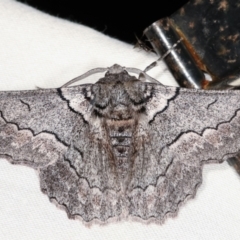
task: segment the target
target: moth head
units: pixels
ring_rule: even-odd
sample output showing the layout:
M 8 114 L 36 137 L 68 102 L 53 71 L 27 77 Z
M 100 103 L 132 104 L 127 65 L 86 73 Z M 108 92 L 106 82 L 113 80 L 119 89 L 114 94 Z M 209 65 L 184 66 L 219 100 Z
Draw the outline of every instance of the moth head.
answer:
M 92 85 L 91 92 L 93 97 L 91 102 L 94 108 L 93 113 L 100 117 L 104 117 L 118 120 L 134 118 L 138 113 L 143 113 L 145 110 L 145 105 L 152 93 L 152 89 L 151 85 L 143 83 L 135 77 L 130 75 L 124 70 L 119 73 L 116 73 L 112 71 L 107 73 L 104 78 L 100 79 L 96 84 Z

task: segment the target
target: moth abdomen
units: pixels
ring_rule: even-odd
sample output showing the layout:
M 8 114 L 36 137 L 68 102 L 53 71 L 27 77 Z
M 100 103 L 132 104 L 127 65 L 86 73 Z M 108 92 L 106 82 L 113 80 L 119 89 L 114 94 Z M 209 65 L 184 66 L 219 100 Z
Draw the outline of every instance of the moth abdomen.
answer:
M 130 170 L 131 163 L 130 158 L 131 160 L 132 150 L 132 138 L 134 133 L 135 125 L 135 121 L 134 119 L 122 120 L 110 120 L 110 119 L 106 121 L 106 127 L 111 145 L 111 149 L 113 156 L 113 158 L 117 173 L 119 178 L 124 179 L 126 180 Z
M 131 143 L 131 137 L 127 136 L 113 136 L 115 137 L 111 137 L 111 142 L 113 146 L 119 146 L 117 145 L 124 146 L 129 146 Z

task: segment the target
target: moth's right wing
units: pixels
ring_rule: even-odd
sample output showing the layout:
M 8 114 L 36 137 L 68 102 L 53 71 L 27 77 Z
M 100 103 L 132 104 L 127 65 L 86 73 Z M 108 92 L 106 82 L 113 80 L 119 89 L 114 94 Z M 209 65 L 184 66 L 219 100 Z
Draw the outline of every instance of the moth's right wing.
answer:
M 108 151 L 108 143 L 103 139 L 104 131 L 99 120 L 91 117 L 92 106 L 88 98 L 91 94 L 91 85 L 83 85 L 81 86 L 58 89 L 51 89 L 27 91 L 4 92 L 0 92 L 0 157 L 5 158 L 14 164 L 23 164 L 34 168 L 39 171 L 41 190 L 49 196 L 50 200 L 54 201 L 58 205 L 64 207 L 69 217 L 74 217 L 78 216 L 86 222 L 96 219 L 104 222 L 113 217 L 118 217 L 121 213 L 121 207 L 119 195 L 119 184 L 116 180 L 111 162 L 111 157 Z

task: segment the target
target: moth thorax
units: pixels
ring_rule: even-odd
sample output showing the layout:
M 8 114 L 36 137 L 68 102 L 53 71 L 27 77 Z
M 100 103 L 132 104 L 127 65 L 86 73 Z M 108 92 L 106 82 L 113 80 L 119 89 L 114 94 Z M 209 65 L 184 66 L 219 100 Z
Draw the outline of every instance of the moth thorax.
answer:
M 132 118 L 132 114 L 133 114 L 131 110 L 131 108 L 129 108 L 129 107 L 122 104 L 118 104 L 117 106 L 111 108 L 111 110 L 109 112 L 109 117 L 110 119 L 121 120 L 125 120 L 130 119 Z

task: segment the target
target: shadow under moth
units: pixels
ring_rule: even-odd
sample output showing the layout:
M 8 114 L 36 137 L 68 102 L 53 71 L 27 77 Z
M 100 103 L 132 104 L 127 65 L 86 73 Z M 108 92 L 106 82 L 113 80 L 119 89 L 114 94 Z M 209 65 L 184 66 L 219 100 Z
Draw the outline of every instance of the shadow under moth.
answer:
M 152 220 L 162 223 L 167 217 L 176 215 L 180 206 L 188 199 L 193 198 L 202 180 L 202 168 L 205 163 L 220 163 L 236 155 L 240 149 L 240 94 L 238 90 L 208 91 L 165 86 L 158 83 L 144 81 L 128 74 L 128 69 L 114 64 L 102 78 L 94 84 L 86 84 L 70 87 L 63 87 L 56 89 L 40 89 L 36 90 L 0 92 L 0 157 L 5 159 L 14 164 L 26 165 L 35 169 L 39 176 L 41 189 L 56 205 L 65 209 L 69 218 L 80 218 L 85 223 L 96 221 L 104 224 L 112 220 L 131 219 L 143 220 L 147 222 Z

